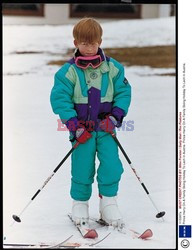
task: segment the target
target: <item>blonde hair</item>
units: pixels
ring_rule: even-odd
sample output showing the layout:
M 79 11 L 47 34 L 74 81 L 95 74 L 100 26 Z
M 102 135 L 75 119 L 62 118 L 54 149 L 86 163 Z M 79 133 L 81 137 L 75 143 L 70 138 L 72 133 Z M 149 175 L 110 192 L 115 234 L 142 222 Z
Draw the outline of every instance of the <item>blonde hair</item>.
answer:
M 101 42 L 101 39 L 103 31 L 100 25 L 95 19 L 86 17 L 86 18 L 81 19 L 74 27 L 73 30 L 73 38 L 79 42 L 87 42 L 91 43 L 96 42 Z

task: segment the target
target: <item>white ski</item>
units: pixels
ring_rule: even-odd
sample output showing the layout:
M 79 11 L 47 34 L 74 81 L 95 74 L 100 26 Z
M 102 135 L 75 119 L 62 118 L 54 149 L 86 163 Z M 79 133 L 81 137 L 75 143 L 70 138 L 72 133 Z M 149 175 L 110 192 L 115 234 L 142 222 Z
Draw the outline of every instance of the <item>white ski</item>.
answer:
M 75 225 L 73 220 L 72 219 L 71 215 L 69 213 L 68 216 L 73 223 L 74 225 L 78 230 L 84 239 L 85 238 L 90 238 L 94 239 L 98 237 L 98 234 L 95 229 L 86 228 L 80 225 Z
M 97 235 L 98 238 L 98 234 L 95 229 L 82 229 L 81 226 L 76 226 L 73 221 L 71 215 L 72 214 L 68 214 L 68 216 L 73 223 L 73 224 L 78 230 L 83 238 L 89 238 L 93 239 L 97 238 L 95 236 Z M 109 233 L 102 238 L 97 241 L 96 241 L 92 243 L 89 242 L 89 243 L 82 244 L 82 246 L 94 246 L 100 243 L 108 237 L 111 233 Z
M 142 233 L 140 233 L 132 229 L 129 229 L 129 232 L 130 230 L 133 234 L 133 237 L 136 238 L 144 240 L 151 238 L 153 235 L 153 233 L 151 229 L 147 229 Z M 103 220 L 102 219 L 90 218 L 93 222 L 94 221 L 102 226 L 107 226 L 107 227 L 110 225 Z
M 63 241 L 59 243 L 53 244 L 42 243 L 38 244 L 34 244 L 20 243 L 5 243 L 3 244 L 3 248 L 7 248 L 22 249 L 22 248 L 27 249 L 29 248 L 34 249 L 40 249 L 38 248 L 45 249 L 49 249 L 60 248 L 64 248 L 66 242 L 71 238 L 72 238 L 73 235 L 72 235 Z

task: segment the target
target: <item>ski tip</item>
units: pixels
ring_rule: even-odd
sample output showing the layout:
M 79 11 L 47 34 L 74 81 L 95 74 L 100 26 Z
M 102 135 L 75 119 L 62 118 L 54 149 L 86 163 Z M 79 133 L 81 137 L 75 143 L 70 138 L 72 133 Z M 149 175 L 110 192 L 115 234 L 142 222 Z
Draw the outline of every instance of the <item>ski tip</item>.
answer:
M 138 238 L 145 240 L 153 236 L 153 233 L 151 229 L 148 229 L 144 231 Z
M 92 238 L 93 239 L 98 237 L 98 233 L 95 231 L 97 230 L 92 229 L 88 230 L 88 231 L 84 236 L 84 238 Z

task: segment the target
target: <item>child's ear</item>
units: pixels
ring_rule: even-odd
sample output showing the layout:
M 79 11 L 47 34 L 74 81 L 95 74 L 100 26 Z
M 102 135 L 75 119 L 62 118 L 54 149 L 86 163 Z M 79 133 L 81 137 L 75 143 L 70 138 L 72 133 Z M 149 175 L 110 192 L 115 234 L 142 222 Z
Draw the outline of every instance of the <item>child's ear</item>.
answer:
M 76 48 L 78 47 L 78 43 L 77 40 L 74 40 L 74 44 Z
M 99 48 L 102 42 L 102 38 L 99 42 Z

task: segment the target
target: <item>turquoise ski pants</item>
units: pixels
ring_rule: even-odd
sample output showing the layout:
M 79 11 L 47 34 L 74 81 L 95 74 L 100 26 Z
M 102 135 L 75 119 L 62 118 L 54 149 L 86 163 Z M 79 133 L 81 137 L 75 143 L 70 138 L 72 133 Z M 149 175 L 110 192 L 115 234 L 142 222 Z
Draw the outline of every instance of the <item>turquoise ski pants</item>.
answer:
M 71 158 L 72 165 L 71 172 L 72 176 L 71 181 L 71 189 L 70 193 L 72 198 L 76 200 L 86 201 L 91 197 L 92 191 L 92 184 L 94 181 L 95 171 L 95 161 L 96 153 L 100 163 L 97 172 L 97 178 L 99 194 L 110 197 L 117 195 L 119 182 L 121 178 L 121 174 L 123 173 L 123 169 L 122 164 L 119 158 L 118 151 L 118 147 L 116 143 L 110 134 L 102 131 L 92 132 L 92 137 L 84 144 L 80 144 L 73 152 Z M 75 142 L 72 143 L 74 146 Z

